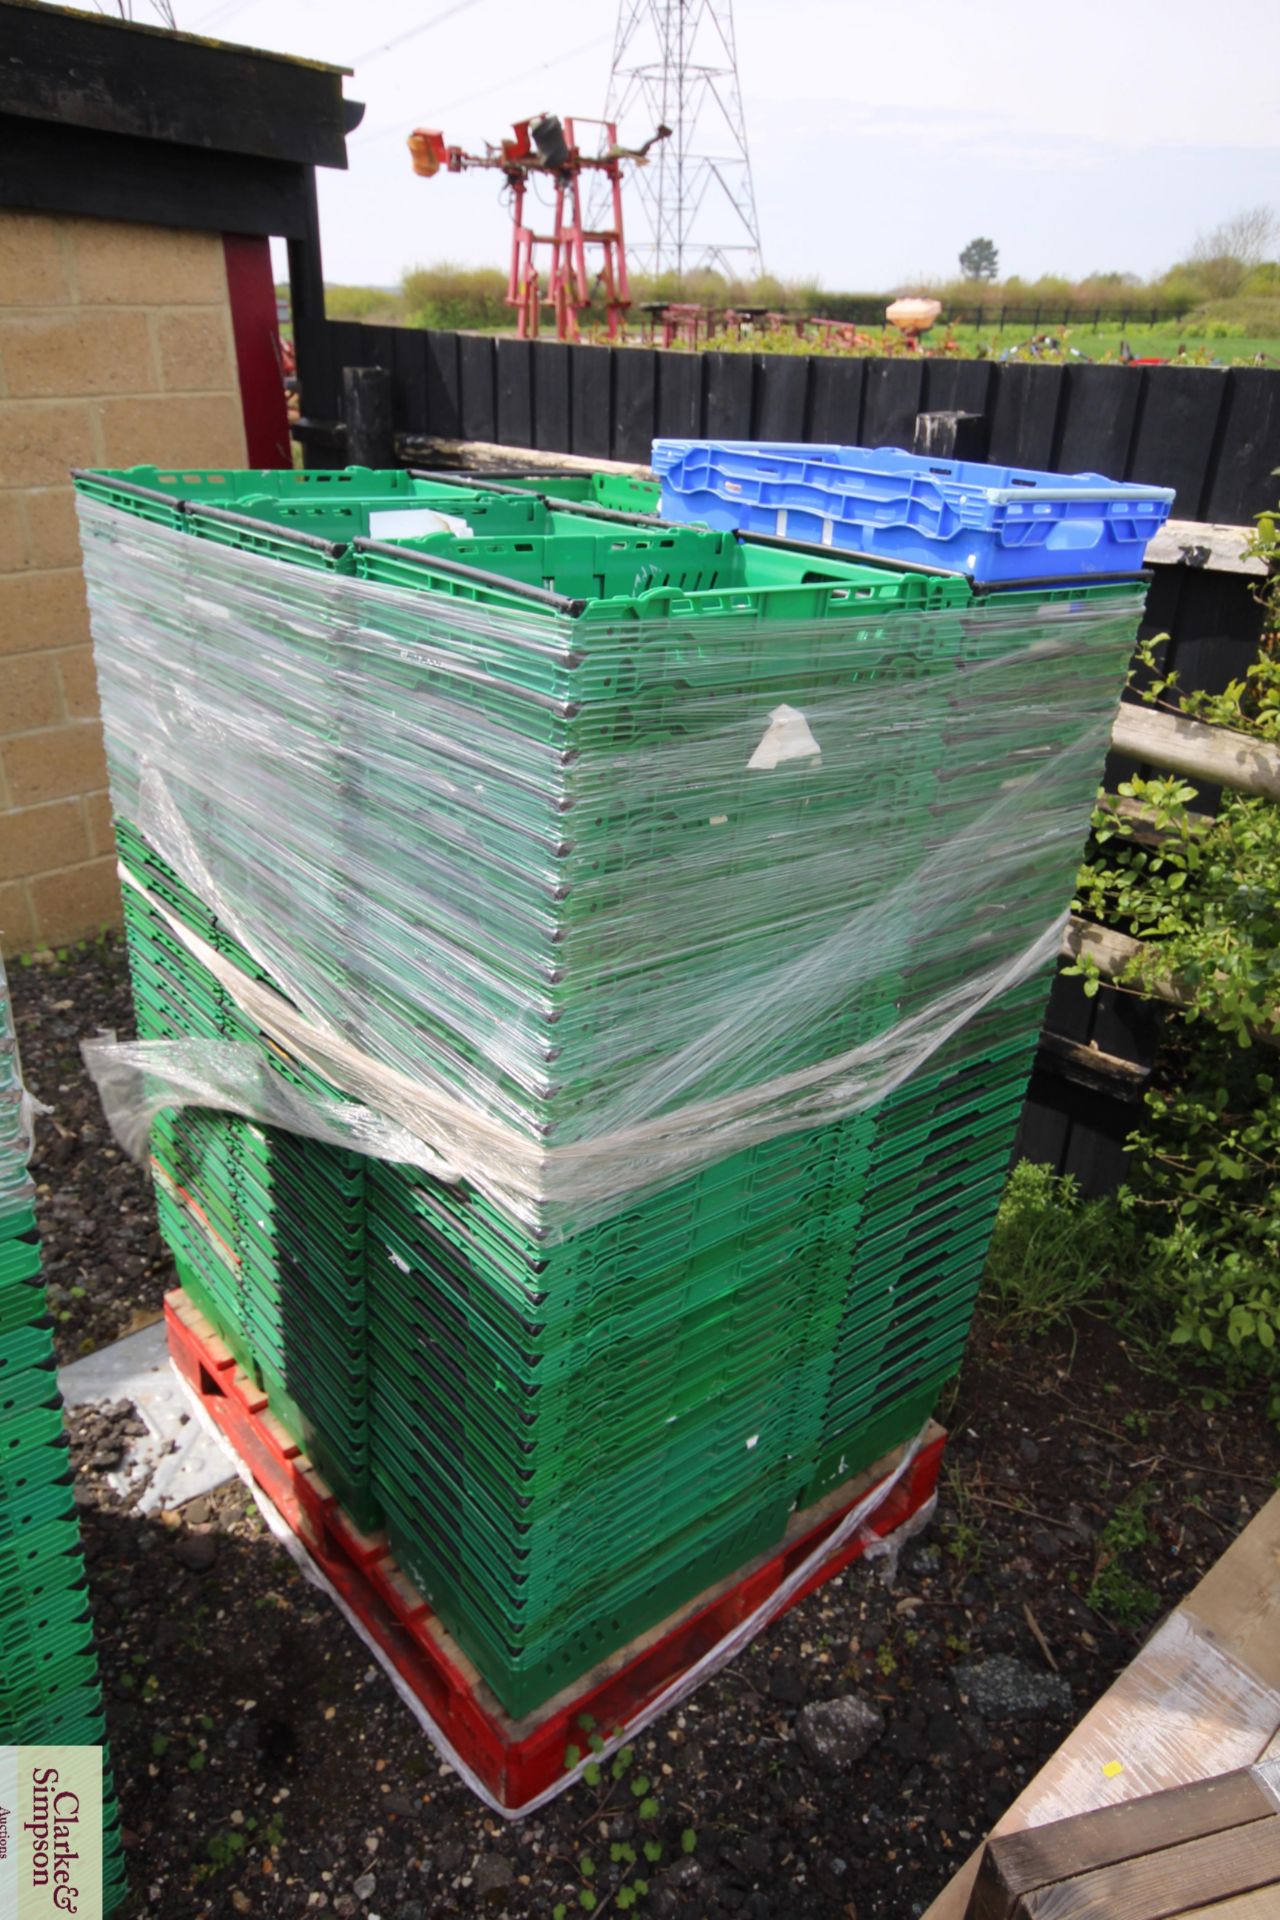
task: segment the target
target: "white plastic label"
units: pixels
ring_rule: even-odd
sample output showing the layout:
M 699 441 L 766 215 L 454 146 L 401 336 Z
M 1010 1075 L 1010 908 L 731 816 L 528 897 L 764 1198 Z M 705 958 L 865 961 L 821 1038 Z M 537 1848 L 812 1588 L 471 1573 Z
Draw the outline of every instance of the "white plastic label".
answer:
M 784 703 L 773 710 L 767 727 L 748 762 L 749 770 L 770 770 L 787 761 L 821 757 L 821 750 L 803 713 Z
M 370 538 L 380 539 L 421 537 L 440 532 L 468 536 L 474 531 L 463 518 L 433 508 L 418 507 L 371 511 L 369 515 Z

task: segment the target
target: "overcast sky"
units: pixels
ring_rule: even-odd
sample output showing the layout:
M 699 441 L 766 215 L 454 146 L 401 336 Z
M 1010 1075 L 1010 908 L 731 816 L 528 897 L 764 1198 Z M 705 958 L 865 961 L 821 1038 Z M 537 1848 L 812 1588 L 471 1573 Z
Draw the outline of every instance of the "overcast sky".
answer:
M 977 232 L 996 239 L 1003 273 L 1157 271 L 1185 253 L 1198 232 L 1247 205 L 1280 202 L 1280 93 L 1275 82 L 1275 0 L 1165 0 L 1161 7 L 1107 0 L 736 0 L 738 54 L 766 267 L 785 277 L 817 276 L 828 289 L 881 289 L 916 275 L 954 273 L 958 250 Z M 608 84 L 616 0 L 285 0 L 174 0 L 180 28 L 354 67 L 345 91 L 368 105 L 363 125 L 348 141 L 350 172 L 318 174 L 326 279 L 394 286 L 406 266 L 442 260 L 505 265 L 510 230 L 493 174 L 416 179 L 403 140 L 416 123 L 442 128 L 449 140 L 474 149 L 537 110 L 598 116 Z M 653 130 L 636 124 L 619 131 L 636 142 Z

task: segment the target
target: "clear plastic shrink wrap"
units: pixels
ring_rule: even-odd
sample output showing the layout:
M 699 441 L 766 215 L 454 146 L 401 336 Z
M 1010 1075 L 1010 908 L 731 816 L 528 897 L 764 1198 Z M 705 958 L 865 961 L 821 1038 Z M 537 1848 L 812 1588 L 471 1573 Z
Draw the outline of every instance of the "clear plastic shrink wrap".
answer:
M 156 1110 L 182 1104 L 220 1107 L 473 1185 L 514 1217 L 554 1240 L 743 1147 L 868 1108 L 917 1071 L 990 1001 L 1047 966 L 1055 953 L 1143 597 L 1142 584 L 1090 595 L 921 593 L 913 606 L 866 590 L 812 588 L 803 618 L 778 617 L 762 595 L 651 593 L 639 561 L 632 598 L 568 603 L 550 592 L 470 597 L 293 565 L 154 525 L 84 497 L 78 502 L 114 803 L 254 958 L 259 979 L 171 923 L 264 1033 L 262 1048 L 211 1041 L 94 1043 L 89 1051 L 114 1127 L 136 1153 Z M 324 1076 L 334 1096 L 311 1095 L 272 1073 L 273 1042 Z

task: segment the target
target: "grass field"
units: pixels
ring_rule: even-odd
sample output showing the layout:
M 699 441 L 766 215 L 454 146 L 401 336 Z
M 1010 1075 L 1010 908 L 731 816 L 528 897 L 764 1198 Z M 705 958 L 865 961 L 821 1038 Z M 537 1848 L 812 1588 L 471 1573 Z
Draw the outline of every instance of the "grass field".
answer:
M 1280 332 L 1258 335 L 1246 334 L 1206 338 L 1203 329 L 1178 330 L 1176 321 L 1153 326 L 1084 326 L 1064 332 L 1051 322 L 1041 329 L 1092 360 L 1120 359 L 1122 341 L 1126 341 L 1134 357 L 1171 359 L 1184 347 L 1189 360 L 1213 359 L 1229 365 L 1264 353 L 1271 362 L 1280 362 Z M 952 330 L 954 338 L 965 348 L 975 352 L 982 345 L 997 354 L 1022 345 L 1030 336 L 1025 326 L 996 329 L 960 325 Z M 928 344 L 940 343 L 941 327 L 929 336 Z

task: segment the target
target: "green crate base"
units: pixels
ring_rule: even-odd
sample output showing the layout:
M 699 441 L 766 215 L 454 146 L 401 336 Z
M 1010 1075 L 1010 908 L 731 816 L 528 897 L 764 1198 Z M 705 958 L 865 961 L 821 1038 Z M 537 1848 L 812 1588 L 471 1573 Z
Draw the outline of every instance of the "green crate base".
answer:
M 0 1284 L 0 1339 L 4 1339 L 18 1330 L 47 1319 L 47 1310 L 44 1289 L 37 1275 L 36 1279 Z
M 249 1341 L 242 1326 L 227 1311 L 222 1298 L 204 1283 L 203 1271 L 191 1262 L 189 1245 L 183 1252 L 169 1242 L 181 1284 L 218 1332 L 240 1366 L 266 1396 L 271 1411 L 294 1440 L 314 1459 L 344 1507 L 363 1531 L 374 1531 L 382 1520 L 375 1496 L 316 1424 L 305 1415 L 292 1398 L 283 1380 L 272 1375 L 263 1364 L 261 1354 Z
M 387 1492 L 388 1526 L 396 1556 L 433 1604 L 513 1718 L 531 1711 L 603 1658 L 780 1538 L 793 1506 L 809 1504 L 820 1478 L 823 1492 L 838 1481 L 828 1475 L 834 1462 L 844 1459 L 846 1479 L 919 1431 L 928 1417 L 942 1379 L 936 1379 L 850 1431 L 822 1457 L 802 1493 L 791 1495 L 769 1512 L 758 1507 L 728 1521 L 729 1532 L 700 1549 L 690 1546 L 674 1551 L 640 1591 L 614 1604 L 605 1593 L 598 1605 L 589 1597 L 580 1617 L 522 1647 L 497 1631 L 496 1624 L 455 1590 L 450 1594 L 427 1553 L 414 1541 L 412 1522 Z
M 404 1514 L 386 1491 L 387 1527 L 395 1556 L 472 1660 L 513 1719 L 532 1711 L 603 1658 L 778 1541 L 784 1531 L 793 1501 L 785 1497 L 732 1516 L 721 1539 L 701 1547 L 678 1550 L 638 1579 L 642 1590 L 625 1601 L 588 1603 L 584 1616 L 522 1648 L 515 1648 L 475 1614 L 465 1612 L 426 1556 L 410 1515 Z
M 644 1490 L 647 1479 L 672 1486 L 701 1484 L 708 1501 L 762 1477 L 777 1460 L 793 1456 L 817 1434 L 831 1381 L 832 1357 L 826 1352 L 773 1376 L 765 1365 L 750 1379 L 718 1392 L 693 1386 L 662 1420 L 637 1421 L 634 1434 L 609 1436 L 598 1446 L 596 1459 L 534 1445 L 524 1450 L 480 1409 L 464 1404 L 435 1413 L 431 1379 L 416 1380 L 387 1364 L 376 1370 L 371 1452 L 375 1466 L 385 1470 L 410 1465 L 445 1513 L 468 1513 L 470 1526 L 491 1526 L 497 1539 L 535 1546 L 543 1536 L 566 1536 L 579 1547 L 588 1536 L 577 1520 L 582 1513 L 601 1510 L 600 1526 L 630 1525 L 644 1514 L 660 1525 L 664 1517 Z M 631 1505 L 610 1509 L 605 1489 L 616 1486 L 620 1501 L 630 1485 Z
M 38 1242 L 32 1238 L 12 1236 L 0 1240 L 0 1298 L 4 1297 L 3 1290 L 20 1282 L 37 1278 L 41 1269 L 41 1251 Z
M 45 1549 L 38 1555 L 24 1556 L 18 1563 L 0 1547 L 0 1640 L 6 1634 L 11 1622 L 38 1613 L 43 1609 L 55 1609 L 65 1595 L 79 1590 L 83 1607 L 84 1569 L 78 1548 L 78 1537 L 73 1536 L 69 1547 L 64 1534 L 61 1546 L 56 1552 Z
M 938 1375 L 887 1410 L 859 1418 L 854 1414 L 847 1429 L 825 1441 L 811 1478 L 798 1495 L 798 1507 L 808 1507 L 832 1489 L 920 1431 L 933 1410 L 937 1397 L 952 1375 L 945 1373 Z
M 0 1688 L 0 1723 L 37 1719 L 42 1713 L 55 1714 L 65 1701 L 98 1684 L 97 1658 L 93 1643 L 91 1622 L 86 1622 L 83 1646 L 49 1659 L 37 1673 L 15 1668 L 10 1661 Z
M 0 1706 L 0 1745 L 46 1744 L 103 1745 L 106 1737 L 101 1688 L 95 1662 L 92 1669 L 70 1690 L 54 1701 L 40 1703 L 8 1719 Z
M 40 1446 L 35 1446 L 11 1461 L 0 1460 L 0 1545 L 20 1542 L 25 1536 L 49 1522 L 75 1511 L 68 1451 L 58 1443 L 63 1437 L 61 1408 L 54 1410 L 55 1429 Z
M 36 1221 L 34 1205 L 25 1199 L 18 1207 L 5 1213 L 0 1219 L 0 1242 L 7 1242 L 13 1239 L 25 1238 L 36 1233 Z

